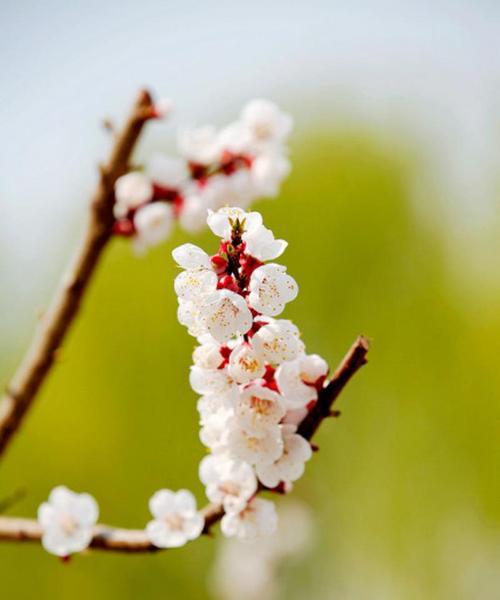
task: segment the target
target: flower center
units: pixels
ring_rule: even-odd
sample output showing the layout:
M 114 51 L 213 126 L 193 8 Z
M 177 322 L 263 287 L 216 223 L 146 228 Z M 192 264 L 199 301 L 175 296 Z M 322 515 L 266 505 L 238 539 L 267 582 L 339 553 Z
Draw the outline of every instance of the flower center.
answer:
M 233 482 L 229 481 L 227 481 L 220 484 L 219 488 L 222 493 L 226 495 L 236 496 L 239 494 L 240 490 L 239 486 Z
M 78 522 L 70 515 L 64 513 L 59 516 L 59 523 L 62 530 L 66 535 L 70 536 L 74 534 L 78 529 Z
M 165 522 L 170 529 L 178 531 L 182 530 L 184 522 L 184 519 L 177 513 L 169 514 L 164 517 Z
M 254 412 L 258 415 L 262 416 L 266 416 L 270 414 L 273 402 L 253 395 L 250 399 L 251 406 Z

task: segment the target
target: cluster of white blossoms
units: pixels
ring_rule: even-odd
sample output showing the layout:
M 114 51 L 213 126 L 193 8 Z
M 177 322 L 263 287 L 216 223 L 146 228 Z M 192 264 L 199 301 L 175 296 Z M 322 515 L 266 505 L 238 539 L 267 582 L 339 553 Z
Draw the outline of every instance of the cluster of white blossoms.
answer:
M 174 281 L 179 303 L 178 319 L 199 342 L 194 352 L 190 376 L 191 387 L 202 397 L 197 401 L 201 427 L 200 440 L 212 452 L 201 461 L 199 474 L 209 500 L 223 506 L 225 514 L 220 525 L 225 536 L 249 539 L 272 533 L 276 526 L 276 513 L 272 502 L 255 497 L 259 488 L 289 491 L 293 482 L 302 476 L 306 462 L 311 456 L 311 445 L 297 431 L 298 426 L 317 401 L 328 371 L 327 363 L 319 355 L 307 355 L 298 329 L 291 321 L 277 318 L 288 303 L 297 296 L 298 286 L 284 266 L 271 262 L 283 253 L 288 243 L 277 239 L 264 225 L 260 214 L 227 207 L 208 214 L 208 227 L 221 239 L 218 253 L 211 257 L 201 249 L 191 244 L 182 245 L 173 251 L 173 257 L 183 270 Z
M 173 257 L 183 270 L 175 279 L 175 288 L 179 302 L 178 319 L 200 343 L 194 350 L 190 378 L 191 387 L 201 396 L 197 406 L 200 417 L 200 440 L 211 451 L 200 463 L 199 474 L 209 500 L 225 509 L 220 528 L 226 536 L 242 540 L 252 540 L 272 533 L 278 525 L 274 503 L 256 496 L 260 489 L 288 492 L 294 482 L 302 476 L 306 462 L 311 456 L 311 445 L 299 432 L 299 425 L 316 403 L 328 372 L 328 366 L 320 356 L 307 354 L 298 329 L 291 321 L 277 318 L 298 293 L 297 285 L 284 266 L 272 262 L 284 252 L 287 242 L 275 239 L 271 231 L 264 226 L 260 213 L 225 207 L 208 213 L 207 225 L 221 239 L 218 252 L 211 256 L 192 244 L 185 244 L 173 250 Z M 99 511 L 95 499 L 87 494 L 77 494 L 60 485 L 39 508 L 38 518 L 42 531 L 42 543 L 47 551 L 62 557 L 84 550 L 92 543 Z M 165 489 L 155 493 L 148 504 L 153 517 L 144 529 L 150 543 L 159 548 L 178 547 L 198 537 L 204 531 L 205 519 L 197 509 L 195 497 L 187 490 L 172 491 Z
M 147 163 L 143 171 L 133 171 L 119 178 L 115 183 L 114 234 L 133 238 L 136 249 L 140 252 L 151 246 L 157 245 L 167 238 L 176 219 L 188 232 L 196 232 L 205 226 L 207 210 L 216 210 L 223 206 L 230 205 L 246 208 L 257 198 L 276 196 L 282 182 L 291 169 L 287 155 L 286 140 L 292 128 L 292 117 L 282 112 L 272 101 L 257 99 L 250 102 L 244 107 L 238 120 L 219 130 L 212 126 L 181 130 L 178 137 L 179 159 L 155 154 Z

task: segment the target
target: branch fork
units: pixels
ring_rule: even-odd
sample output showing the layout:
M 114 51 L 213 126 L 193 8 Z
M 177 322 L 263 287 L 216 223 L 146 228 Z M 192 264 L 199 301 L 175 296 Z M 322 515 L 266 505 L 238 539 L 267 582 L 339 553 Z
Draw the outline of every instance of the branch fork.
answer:
M 117 179 L 128 171 L 132 154 L 147 121 L 160 116 L 155 108 L 150 94 L 144 90 L 139 95 L 121 132 L 113 130 L 113 146 L 107 161 L 99 166 L 100 175 L 95 192 L 91 200 L 88 222 L 80 247 L 69 267 L 48 309 L 41 318 L 38 330 L 20 366 L 9 384 L 0 403 L 0 460 L 4 454 L 24 420 L 49 374 L 64 340 L 78 313 L 83 298 L 102 255 L 113 233 L 114 185 Z M 351 347 L 328 383 L 320 392 L 318 400 L 299 426 L 297 433 L 310 441 L 324 419 L 339 416 L 339 411 L 332 410 L 332 406 L 349 380 L 366 362 L 366 357 L 369 347 L 366 339 L 360 336 Z M 103 550 L 131 553 L 155 552 L 160 549 L 151 544 L 144 530 L 126 529 L 99 524 L 95 526 L 90 547 Z M 33 519 L 0 516 L 0 541 L 40 542 L 43 534 L 41 526 Z M 201 512 L 204 519 L 204 534 L 209 536 L 211 528 L 225 515 L 221 505 L 209 504 Z M 258 491 L 273 491 L 262 487 Z

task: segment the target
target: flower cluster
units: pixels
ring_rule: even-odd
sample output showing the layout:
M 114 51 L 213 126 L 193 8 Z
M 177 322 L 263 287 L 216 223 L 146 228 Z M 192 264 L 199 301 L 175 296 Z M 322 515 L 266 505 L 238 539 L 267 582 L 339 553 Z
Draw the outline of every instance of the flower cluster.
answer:
M 179 135 L 178 146 L 181 158 L 156 155 L 149 160 L 143 171 L 133 171 L 119 178 L 115 183 L 114 228 L 115 234 L 134 238 L 135 248 L 140 251 L 157 244 L 167 238 L 176 219 L 188 232 L 196 232 L 205 225 L 207 209 L 215 210 L 228 204 L 245 208 L 258 197 L 272 197 L 277 195 L 281 183 L 290 170 L 285 144 L 292 127 L 292 119 L 270 101 L 259 99 L 249 102 L 243 109 L 239 119 L 218 131 L 212 126 L 181 130 Z
M 182 245 L 173 251 L 173 257 L 183 270 L 174 281 L 179 303 L 178 319 L 199 342 L 194 352 L 190 376 L 191 387 L 202 397 L 197 401 L 201 427 L 200 440 L 211 452 L 200 464 L 200 477 L 210 501 L 223 505 L 225 512 L 221 525 L 224 535 L 250 539 L 275 530 L 276 516 L 273 503 L 255 497 L 258 487 L 288 491 L 294 482 L 303 475 L 305 463 L 311 456 L 310 443 L 296 432 L 298 425 L 317 401 L 328 371 L 327 363 L 318 355 L 307 355 L 298 329 L 291 321 L 277 318 L 288 303 L 297 296 L 298 286 L 284 266 L 271 262 L 284 252 L 287 242 L 275 239 L 271 231 L 264 226 L 260 214 L 227 207 L 208 214 L 207 225 L 221 240 L 218 252 L 211 257 L 193 244 Z
M 277 318 L 298 292 L 297 284 L 282 265 L 271 262 L 283 253 L 287 245 L 264 226 L 260 213 L 225 207 L 207 215 L 208 226 L 221 240 L 218 252 L 212 256 L 190 243 L 173 250 L 174 259 L 183 269 L 174 282 L 179 301 L 178 319 L 200 343 L 194 351 L 190 379 L 191 386 L 201 397 L 198 402 L 201 425 L 200 439 L 212 451 L 200 463 L 199 474 L 209 500 L 225 508 L 220 528 L 226 536 L 244 540 L 254 539 L 273 532 L 278 524 L 273 502 L 256 497 L 259 488 L 287 492 L 304 471 L 305 463 L 311 456 L 310 442 L 297 433 L 297 427 L 316 402 L 328 372 L 327 363 L 317 355 L 307 355 L 298 329 L 291 321 Z M 99 512 L 96 501 L 89 494 L 77 494 L 62 486 L 52 490 L 48 501 L 40 505 L 38 517 L 43 532 L 42 543 L 47 551 L 62 557 L 84 550 L 91 543 Z M 199 536 L 205 525 L 203 515 L 197 511 L 195 497 L 187 490 L 172 491 L 164 489 L 155 493 L 148 504 L 154 519 L 147 524 L 145 531 L 151 543 L 158 548 L 178 547 Z

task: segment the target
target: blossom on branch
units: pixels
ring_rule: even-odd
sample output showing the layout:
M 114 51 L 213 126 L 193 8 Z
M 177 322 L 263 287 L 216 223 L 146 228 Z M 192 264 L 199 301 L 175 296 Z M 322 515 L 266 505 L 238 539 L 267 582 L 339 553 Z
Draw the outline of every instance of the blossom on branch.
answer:
M 200 343 L 194 351 L 190 377 L 191 388 L 201 396 L 197 406 L 200 417 L 200 440 L 212 453 L 201 461 L 200 476 L 210 500 L 223 505 L 222 531 L 226 535 L 248 540 L 274 529 L 276 518 L 273 503 L 255 498 L 257 486 L 287 492 L 301 475 L 312 453 L 309 441 L 297 433 L 298 426 L 315 404 L 328 372 L 326 362 L 317 355 L 307 355 L 297 327 L 290 320 L 273 318 L 284 310 L 286 304 L 297 297 L 298 286 L 282 265 L 264 262 L 280 257 L 287 245 L 264 226 L 261 215 L 238 207 L 226 207 L 208 212 L 207 225 L 220 239 L 219 251 L 209 258 L 207 253 L 189 243 L 173 250 L 173 257 L 183 270 L 177 277 L 174 285 L 179 301 L 179 320 Z M 262 134 L 273 127 L 262 123 Z
M 277 105 L 267 100 L 252 100 L 244 107 L 238 120 L 218 131 L 214 126 L 207 126 L 181 130 L 178 135 L 179 159 L 155 153 L 146 163 L 141 171 L 132 171 L 117 179 L 115 186 L 114 234 L 133 238 L 136 251 L 142 252 L 168 238 L 175 219 L 186 230 L 194 233 L 205 227 L 207 210 L 216 211 L 226 205 L 246 208 L 258 198 L 276 196 L 283 181 L 290 172 L 286 143 L 293 126 L 291 117 L 281 111 Z M 284 249 L 282 241 L 273 239 L 268 229 L 260 228 L 259 235 L 263 240 L 254 241 L 248 228 L 248 243 L 254 257 L 260 260 L 269 260 L 278 257 Z M 252 249 L 256 244 L 263 248 L 260 253 Z M 155 116 L 161 117 L 161 109 Z
M 43 530 L 42 545 L 50 553 L 62 557 L 66 557 L 76 552 L 82 551 L 88 547 L 92 539 L 92 530 L 97 521 L 99 512 L 97 503 L 91 495 L 85 493 L 78 494 L 63 486 L 58 486 L 51 491 L 48 501 L 41 504 L 38 510 L 38 520 Z
M 197 512 L 195 497 L 187 490 L 180 490 L 176 492 L 164 489 L 156 492 L 149 501 L 149 507 L 154 519 L 147 524 L 146 531 L 151 543 L 158 548 L 168 548 L 184 546 L 188 541 L 198 538 L 204 528 L 204 518 Z

